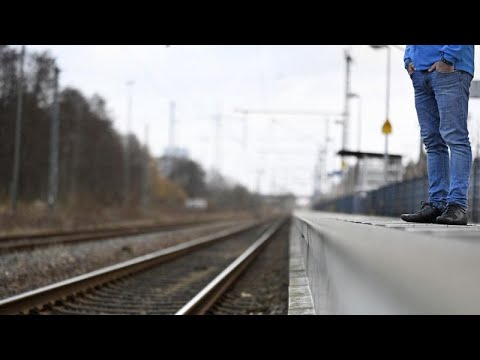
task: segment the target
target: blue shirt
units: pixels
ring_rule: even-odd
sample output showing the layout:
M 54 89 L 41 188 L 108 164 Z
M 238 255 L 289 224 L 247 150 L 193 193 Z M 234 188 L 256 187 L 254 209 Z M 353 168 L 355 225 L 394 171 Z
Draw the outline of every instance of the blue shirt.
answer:
M 407 45 L 404 56 L 405 68 L 407 68 L 409 63 L 413 62 L 416 70 L 428 70 L 433 64 L 441 59 L 443 54 L 444 59 L 452 63 L 456 70 L 462 70 L 467 72 L 474 76 L 474 45 Z

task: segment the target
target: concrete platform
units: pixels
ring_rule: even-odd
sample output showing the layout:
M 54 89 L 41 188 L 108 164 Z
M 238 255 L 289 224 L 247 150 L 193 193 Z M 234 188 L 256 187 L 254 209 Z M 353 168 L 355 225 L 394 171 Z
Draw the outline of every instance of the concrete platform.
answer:
M 313 301 L 303 260 L 300 250 L 300 244 L 297 238 L 291 238 L 290 245 L 289 284 L 289 302 L 288 315 L 315 315 L 313 304 Z
M 476 224 L 467 226 L 453 226 L 430 224 L 409 224 L 394 218 L 374 217 L 305 211 L 296 211 L 291 231 L 290 307 L 289 314 L 311 313 L 320 314 L 480 314 L 480 226 Z

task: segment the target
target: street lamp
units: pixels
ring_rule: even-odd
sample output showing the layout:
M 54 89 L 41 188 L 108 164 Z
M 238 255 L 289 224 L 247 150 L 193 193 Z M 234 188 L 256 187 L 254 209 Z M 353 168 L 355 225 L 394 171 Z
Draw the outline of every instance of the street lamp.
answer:
M 350 93 L 349 96 L 350 99 L 357 99 L 358 101 L 358 125 L 357 140 L 357 144 L 358 150 L 360 153 L 361 148 L 362 126 L 362 119 L 361 115 L 362 107 L 362 99 L 360 95 L 356 93 Z
M 391 70 L 390 72 L 391 66 L 391 49 L 389 45 L 369 45 L 374 49 L 380 49 L 384 48 L 387 49 L 387 74 L 386 97 L 386 120 L 382 130 L 385 135 L 385 142 L 384 165 L 384 181 L 386 185 L 388 182 L 388 137 L 391 132 L 391 125 L 389 120 L 390 100 L 390 76 Z

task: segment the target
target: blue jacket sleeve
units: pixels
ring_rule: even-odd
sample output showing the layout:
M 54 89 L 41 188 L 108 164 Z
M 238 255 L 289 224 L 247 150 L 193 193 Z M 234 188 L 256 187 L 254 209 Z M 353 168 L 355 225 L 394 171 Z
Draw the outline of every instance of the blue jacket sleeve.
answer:
M 441 48 L 440 52 L 442 56 L 443 55 L 444 59 L 454 64 L 460 60 L 460 54 L 462 50 L 462 45 L 445 45 Z
M 404 59 L 404 63 L 406 69 L 411 61 L 412 63 L 411 53 L 412 49 L 412 45 L 407 45 L 405 50 Z

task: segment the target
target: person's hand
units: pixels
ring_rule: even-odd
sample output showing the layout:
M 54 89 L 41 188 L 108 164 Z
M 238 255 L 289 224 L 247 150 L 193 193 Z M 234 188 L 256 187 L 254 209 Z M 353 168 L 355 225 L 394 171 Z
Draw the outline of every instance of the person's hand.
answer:
M 429 72 L 437 71 L 441 73 L 449 73 L 454 72 L 455 69 L 453 65 L 452 66 L 448 65 L 441 61 L 438 61 L 432 65 L 428 71 Z
M 410 62 L 407 68 L 407 71 L 410 76 L 411 76 L 416 69 L 415 68 L 413 62 Z

